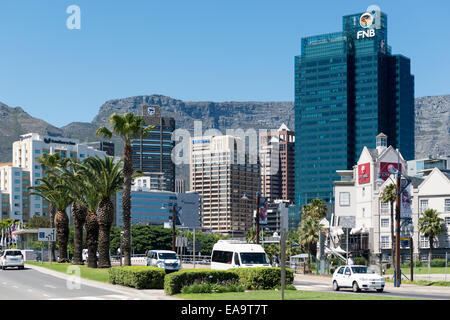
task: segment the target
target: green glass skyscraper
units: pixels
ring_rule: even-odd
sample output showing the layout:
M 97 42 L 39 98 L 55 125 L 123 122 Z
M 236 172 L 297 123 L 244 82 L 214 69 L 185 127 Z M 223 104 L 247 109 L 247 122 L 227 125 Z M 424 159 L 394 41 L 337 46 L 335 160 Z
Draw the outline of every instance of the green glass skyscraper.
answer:
M 333 200 L 333 181 L 340 179 L 335 170 L 350 169 L 356 162 L 364 146 L 375 149 L 375 138 L 381 131 L 388 136 L 388 144 L 400 149 L 406 160 L 414 159 L 414 78 L 410 72 L 410 60 L 402 55 L 392 55 L 387 39 L 387 15 L 381 12 L 351 14 L 343 17 L 343 31 L 339 32 L 303 38 L 301 44 L 301 55 L 295 57 L 295 123 L 296 145 L 295 166 L 296 184 L 295 188 L 297 205 L 301 206 L 315 198 L 321 198 L 328 203 Z

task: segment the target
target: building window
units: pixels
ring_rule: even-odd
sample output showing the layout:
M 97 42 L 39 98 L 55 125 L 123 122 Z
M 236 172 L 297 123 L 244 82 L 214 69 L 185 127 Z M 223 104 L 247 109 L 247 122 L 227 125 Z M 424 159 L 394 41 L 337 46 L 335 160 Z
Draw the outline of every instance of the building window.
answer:
M 450 199 L 445 199 L 445 212 L 450 212 Z
M 450 226 L 450 217 L 445 217 L 445 223 L 448 229 Z
M 348 192 L 340 192 L 339 195 L 339 205 L 342 206 L 350 206 L 350 193 Z
M 420 237 L 419 243 L 419 247 L 422 248 L 429 248 L 429 241 L 428 237 L 426 237 L 422 235 Z
M 388 228 L 390 224 L 389 221 L 389 219 L 381 219 L 381 227 L 384 228 Z
M 381 249 L 389 249 L 390 247 L 390 237 L 388 236 L 381 236 Z
M 428 200 L 420 200 L 420 213 L 423 213 L 427 208 L 428 210 Z

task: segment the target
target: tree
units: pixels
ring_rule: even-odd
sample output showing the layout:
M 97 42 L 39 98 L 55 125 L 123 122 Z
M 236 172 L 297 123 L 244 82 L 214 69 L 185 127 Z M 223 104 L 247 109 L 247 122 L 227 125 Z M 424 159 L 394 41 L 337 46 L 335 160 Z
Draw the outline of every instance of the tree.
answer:
M 68 163 L 68 168 L 60 168 L 62 178 L 70 192 L 70 196 L 74 200 L 72 204 L 71 210 L 74 226 L 74 239 L 73 258 L 72 263 L 75 265 L 82 265 L 83 263 L 82 257 L 83 229 L 88 212 L 85 193 L 86 191 L 87 176 L 84 174 L 85 170 L 80 166 L 80 162 L 72 159 Z
M 316 198 L 317 199 L 313 199 L 310 203 L 303 206 L 302 211 L 303 216 L 309 216 L 317 218 L 319 220 L 321 220 L 326 217 L 328 211 L 328 207 L 327 206 L 322 199 Z
M 136 115 L 132 113 L 128 113 L 121 115 L 114 113 L 109 118 L 112 131 L 105 127 L 100 127 L 95 134 L 110 139 L 113 134 L 120 136 L 125 143 L 123 153 L 123 174 L 124 178 L 123 183 L 122 208 L 123 222 L 123 230 L 122 245 L 124 257 L 124 266 L 131 266 L 131 182 L 133 173 L 132 162 L 132 155 L 131 140 L 147 136 L 149 132 L 154 127 L 150 126 L 144 128 L 144 118 Z
M 50 221 L 48 217 L 44 216 L 40 216 L 39 214 L 35 214 L 29 221 L 26 225 L 26 229 L 33 229 L 46 228 L 50 228 Z
M 444 219 L 441 218 L 436 210 L 431 208 L 425 210 L 420 218 L 419 217 L 418 226 L 419 232 L 429 239 L 429 244 L 430 246 L 428 264 L 430 264 L 432 257 L 432 253 L 434 246 L 434 240 L 438 235 L 444 231 Z
M 311 254 L 315 254 L 317 242 L 319 241 L 319 232 L 324 231 L 324 229 L 320 222 L 318 218 L 311 216 L 307 216 L 303 218 L 299 228 L 299 242 L 303 244 L 307 248 L 308 252 L 308 265 L 311 269 Z
M 67 250 L 69 233 L 69 219 L 65 209 L 73 202 L 73 198 L 71 198 L 70 191 L 61 177 L 53 174 L 47 176 L 36 180 L 41 183 L 37 186 L 29 188 L 34 191 L 29 194 L 41 196 L 41 197 L 54 205 L 57 211 L 56 212 L 54 221 L 59 249 L 59 263 L 68 262 Z
M 86 242 L 88 250 L 88 255 L 87 262 L 89 268 L 97 268 L 97 253 L 98 249 L 99 227 L 97 213 L 96 213 L 100 199 L 97 191 L 97 187 L 95 184 L 96 179 L 85 179 L 85 194 L 86 204 L 88 212 L 85 223 L 86 235 Z M 89 167 L 84 167 L 86 171 L 85 174 L 89 178 Z M 94 174 L 91 171 L 90 174 Z
M 113 158 L 105 156 L 103 159 L 97 156 L 88 158 L 83 163 L 86 167 L 85 173 L 91 187 L 98 195 L 99 200 L 97 214 L 97 219 L 99 231 L 98 242 L 98 250 L 99 256 L 97 266 L 99 268 L 107 268 L 111 267 L 110 256 L 110 231 L 113 220 L 114 208 L 111 198 L 115 195 L 117 191 L 121 190 L 123 182 L 123 171 L 121 167 L 122 161 L 115 163 Z M 91 211 L 88 217 L 89 223 L 96 223 L 90 220 L 93 212 Z M 90 251 L 89 254 L 92 258 Z
M 394 184 L 390 184 L 386 186 L 381 195 L 381 202 L 384 203 L 389 203 L 390 205 L 390 213 L 391 219 L 390 217 L 391 235 L 391 252 L 392 264 L 394 267 L 395 263 L 394 258 L 395 260 L 394 249 L 395 246 L 394 241 L 394 204 L 396 201 L 396 187 Z
M 44 154 L 37 158 L 37 162 L 42 166 L 43 174 L 51 177 L 55 172 L 57 166 L 61 165 L 63 161 L 58 152 L 53 154 Z M 49 212 L 50 228 L 55 228 L 55 221 L 56 209 L 54 205 L 49 201 Z M 50 241 L 50 248 L 53 261 L 56 261 L 55 252 L 55 243 Z

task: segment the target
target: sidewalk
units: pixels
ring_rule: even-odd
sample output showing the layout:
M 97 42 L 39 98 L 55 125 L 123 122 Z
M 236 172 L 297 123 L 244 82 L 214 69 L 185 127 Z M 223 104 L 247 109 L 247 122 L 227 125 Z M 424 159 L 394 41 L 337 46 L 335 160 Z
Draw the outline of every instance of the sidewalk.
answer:
M 80 278 L 81 285 L 89 286 L 111 291 L 134 298 L 138 299 L 147 300 L 181 300 L 178 298 L 172 297 L 165 294 L 164 290 L 160 289 L 148 289 L 140 290 L 132 288 L 119 285 L 115 285 L 111 284 L 88 279 Z M 37 266 L 28 264 L 25 264 L 25 267 L 35 270 L 42 273 L 66 280 L 69 278 L 69 275 L 42 267 Z

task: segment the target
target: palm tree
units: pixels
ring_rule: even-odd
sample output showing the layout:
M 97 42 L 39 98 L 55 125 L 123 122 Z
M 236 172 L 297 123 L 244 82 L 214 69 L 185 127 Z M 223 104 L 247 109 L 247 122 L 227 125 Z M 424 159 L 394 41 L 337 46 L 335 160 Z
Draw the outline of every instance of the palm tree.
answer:
M 101 158 L 97 156 L 86 159 L 83 164 L 87 167 L 85 173 L 93 191 L 97 193 L 99 201 L 98 204 L 97 217 L 99 233 L 98 242 L 98 250 L 99 254 L 98 263 L 98 268 L 108 268 L 111 266 L 110 257 L 110 231 L 113 220 L 114 208 L 111 198 L 115 195 L 117 191 L 121 190 L 123 182 L 123 170 L 121 167 L 121 161 L 115 163 L 112 157 Z M 90 212 L 87 218 L 87 229 L 95 228 L 94 207 L 95 195 L 91 195 L 92 197 L 90 207 Z M 92 258 L 91 252 L 89 255 Z M 87 241 L 93 241 L 92 239 Z
M 71 196 L 74 200 L 72 204 L 71 213 L 73 217 L 74 229 L 74 253 L 72 263 L 75 265 L 79 265 L 83 264 L 82 255 L 82 249 L 83 229 L 88 212 L 86 200 L 86 190 L 87 176 L 83 173 L 85 172 L 79 161 L 71 159 L 68 164 L 68 168 L 64 168 L 60 169 L 61 175 L 64 179 L 66 186 L 70 191 Z
M 323 232 L 324 230 L 323 226 L 320 223 L 319 219 L 311 216 L 307 216 L 302 219 L 302 221 L 299 227 L 299 242 L 307 248 L 308 252 L 308 265 L 311 270 L 311 253 L 315 253 L 317 243 L 319 240 L 319 232 Z
M 246 232 L 246 242 L 249 243 L 256 243 L 256 228 L 251 228 L 250 230 Z
M 41 197 L 54 205 L 57 210 L 55 216 L 54 223 L 56 230 L 57 240 L 59 248 L 59 263 L 68 262 L 67 249 L 69 233 L 69 219 L 65 209 L 73 202 L 70 193 L 70 191 L 61 177 L 52 174 L 37 180 L 40 181 L 40 185 L 31 188 L 29 189 L 35 190 L 29 194 L 32 195 L 37 195 Z
M 427 209 L 422 213 L 422 217 L 419 218 L 418 225 L 419 232 L 429 239 L 429 243 L 430 247 L 428 263 L 429 267 L 431 261 L 433 248 L 434 244 L 434 240 L 438 235 L 444 231 L 444 219 L 440 218 L 438 212 L 434 209 Z
M 393 267 L 395 265 L 394 244 L 394 204 L 396 200 L 396 188 L 394 184 L 388 184 L 390 185 L 386 186 L 381 195 L 381 202 L 384 203 L 389 203 L 390 205 L 390 214 L 391 218 L 390 221 L 391 231 L 391 253 L 392 263 Z
M 58 153 L 53 154 L 44 154 L 40 156 L 37 160 L 40 164 L 45 175 L 50 175 L 55 172 L 55 168 L 59 165 L 62 159 Z M 50 228 L 55 228 L 55 224 L 54 221 L 56 213 L 56 209 L 53 203 L 49 202 L 49 212 Z M 53 261 L 56 261 L 55 252 L 55 243 L 50 241 L 50 248 Z
M 89 165 L 81 164 L 75 164 L 82 173 L 80 174 L 86 178 L 83 181 L 85 203 L 88 212 L 85 223 L 86 233 L 86 239 L 88 250 L 88 254 L 87 263 L 89 268 L 97 268 L 97 253 L 98 249 L 99 227 L 97 213 L 96 213 L 100 199 L 96 184 L 98 179 L 98 177 Z
M 96 135 L 109 139 L 115 134 L 121 137 L 125 144 L 123 152 L 123 174 L 124 178 L 123 183 L 122 208 L 123 222 L 123 230 L 122 245 L 124 257 L 124 266 L 131 266 L 131 185 L 133 172 L 132 163 L 132 155 L 131 140 L 143 137 L 148 135 L 149 131 L 153 129 L 153 126 L 144 127 L 144 118 L 136 115 L 132 113 L 128 113 L 121 115 L 114 113 L 109 118 L 112 131 L 111 131 L 105 127 L 101 127 L 96 131 Z
M 320 220 L 326 217 L 328 211 L 328 207 L 327 206 L 322 199 L 316 198 L 317 199 L 313 199 L 310 203 L 303 206 L 302 211 L 303 216 L 309 216 L 314 217 Z

